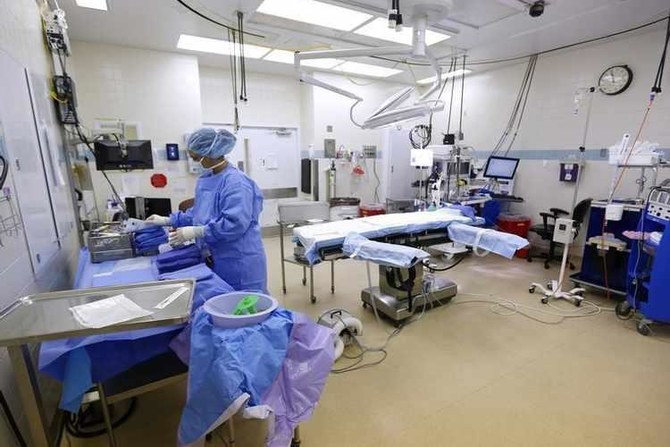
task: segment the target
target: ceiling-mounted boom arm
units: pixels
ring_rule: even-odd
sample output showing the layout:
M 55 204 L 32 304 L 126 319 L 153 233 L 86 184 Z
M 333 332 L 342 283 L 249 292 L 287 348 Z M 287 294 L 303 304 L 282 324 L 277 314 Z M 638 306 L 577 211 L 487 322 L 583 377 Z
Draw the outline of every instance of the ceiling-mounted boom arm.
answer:
M 414 17 L 412 46 L 394 46 L 375 48 L 342 49 L 304 52 L 296 52 L 294 56 L 294 64 L 300 81 L 326 89 L 359 102 L 363 99 L 351 92 L 315 78 L 302 70 L 301 61 L 315 59 L 343 58 L 390 55 L 411 58 L 419 58 L 426 59 L 435 71 L 435 80 L 429 89 L 410 106 L 401 108 L 397 108 L 404 100 L 408 98 L 414 89 L 409 87 L 397 92 L 389 98 L 368 117 L 363 123 L 362 128 L 375 128 L 405 120 L 419 118 L 444 108 L 444 102 L 439 100 L 429 100 L 428 98 L 441 88 L 442 81 L 442 71 L 437 60 L 427 46 L 425 38 L 429 12 L 433 11 L 433 7 L 428 6 Z

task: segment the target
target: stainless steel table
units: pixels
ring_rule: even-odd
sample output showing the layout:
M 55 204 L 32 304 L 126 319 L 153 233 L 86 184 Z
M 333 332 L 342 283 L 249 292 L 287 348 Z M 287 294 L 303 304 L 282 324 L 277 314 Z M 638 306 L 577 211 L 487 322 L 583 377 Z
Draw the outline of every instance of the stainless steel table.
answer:
M 16 378 L 20 397 L 29 425 L 31 440 L 30 445 L 34 447 L 53 447 L 58 438 L 58 424 L 47 425 L 34 363 L 28 346 L 49 340 L 96 335 L 159 327 L 185 323 L 189 317 L 195 284 L 195 280 L 173 280 L 167 281 L 132 284 L 109 287 L 64 291 L 31 295 L 21 298 L 0 312 L 0 346 L 7 347 L 9 355 Z M 79 324 L 69 309 L 74 306 L 107 298 L 121 293 L 144 309 L 151 310 L 153 315 L 111 326 L 100 328 L 88 328 Z M 110 439 L 110 445 L 116 445 L 106 404 L 106 397 L 99 383 L 98 388 Z M 153 307 L 183 288 L 187 288 L 169 304 L 160 310 Z

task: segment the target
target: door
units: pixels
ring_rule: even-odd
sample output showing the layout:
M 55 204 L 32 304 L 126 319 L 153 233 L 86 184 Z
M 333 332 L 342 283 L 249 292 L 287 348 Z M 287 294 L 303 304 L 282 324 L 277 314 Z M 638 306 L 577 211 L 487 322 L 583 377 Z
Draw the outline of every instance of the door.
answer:
M 384 130 L 384 145 L 387 150 L 389 157 L 387 172 L 388 176 L 387 187 L 387 198 L 396 200 L 409 199 L 413 199 L 416 195 L 416 190 L 411 187 L 411 183 L 413 182 L 416 176 L 415 168 L 410 165 L 411 146 L 408 137 L 408 131 L 405 129 L 400 129 L 393 127 Z
M 242 170 L 257 183 L 265 198 L 263 211 L 260 224 L 264 227 L 277 225 L 278 211 L 277 206 L 280 201 L 297 201 L 300 178 L 299 139 L 298 130 L 294 128 L 256 127 L 242 127 L 238 132 L 236 146 L 228 157 L 229 161 Z M 232 132 L 232 126 L 213 126 L 227 129 Z

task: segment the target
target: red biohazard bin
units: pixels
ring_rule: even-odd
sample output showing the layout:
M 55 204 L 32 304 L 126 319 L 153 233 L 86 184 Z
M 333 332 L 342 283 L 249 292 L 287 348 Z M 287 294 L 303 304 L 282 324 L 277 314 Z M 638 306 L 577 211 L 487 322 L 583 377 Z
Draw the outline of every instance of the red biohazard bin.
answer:
M 517 235 L 526 239 L 531 225 L 531 221 L 530 217 L 520 215 L 506 214 L 501 214 L 497 220 L 498 229 L 503 232 Z M 521 258 L 526 258 L 529 252 L 528 248 L 517 250 L 515 256 Z
M 361 204 L 359 208 L 359 217 L 367 217 L 376 215 L 385 214 L 386 213 L 384 205 L 375 203 L 371 204 L 370 203 L 366 204 Z

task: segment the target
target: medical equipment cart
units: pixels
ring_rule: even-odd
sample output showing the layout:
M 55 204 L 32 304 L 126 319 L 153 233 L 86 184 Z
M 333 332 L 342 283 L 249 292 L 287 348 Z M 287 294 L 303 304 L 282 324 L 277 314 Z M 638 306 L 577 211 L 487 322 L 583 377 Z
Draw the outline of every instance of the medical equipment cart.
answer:
M 668 294 L 670 287 L 670 189 L 658 189 L 651 192 L 650 199 L 637 229 L 642 233 L 649 234 L 653 232 L 662 234 L 660 240 L 652 238 L 646 238 L 633 242 L 633 247 L 628 263 L 626 300 L 618 304 L 615 310 L 618 316 L 622 318 L 631 317 L 635 310 L 644 316 L 637 324 L 637 329 L 640 334 L 646 336 L 651 334 L 651 325 L 655 322 L 670 323 L 670 300 Z
M 62 412 L 58 413 L 52 422 L 48 423 L 35 369 L 31 346 L 45 341 L 175 325 L 188 321 L 195 284 L 195 280 L 172 280 L 99 288 L 53 292 L 31 295 L 19 299 L 0 312 L 0 345 L 7 348 L 17 383 L 19 394 L 29 427 L 32 447 L 55 447 L 62 425 Z M 106 327 L 96 328 L 85 327 L 78 323 L 69 308 L 73 306 L 108 298 L 122 293 L 129 299 L 145 309 L 154 309 L 152 315 Z M 107 404 L 107 396 L 102 385 L 97 384 L 111 447 L 116 445 Z M 153 308 L 168 298 L 172 299 L 169 304 L 160 309 Z
M 315 303 L 317 299 L 314 293 L 314 277 L 313 266 L 296 250 L 300 250 L 300 247 L 296 247 L 293 255 L 286 256 L 285 252 L 284 233 L 286 229 L 290 230 L 301 225 L 309 225 L 315 223 L 328 221 L 330 218 L 330 205 L 325 202 L 305 202 L 279 204 L 278 208 L 279 220 L 278 218 L 279 231 L 281 264 L 282 284 L 282 291 L 285 295 L 287 291 L 286 284 L 285 262 L 303 267 L 302 268 L 303 272 L 302 284 L 307 285 L 307 269 L 309 269 L 309 297 L 311 302 Z M 335 258 L 330 261 L 331 285 L 331 293 L 335 293 L 335 275 L 334 266 Z
M 570 280 L 577 285 L 604 291 L 615 295 L 626 296 L 626 274 L 629 257 L 633 244 L 622 233 L 628 230 L 634 231 L 637 227 L 641 217 L 644 206 L 640 204 L 628 203 L 624 204 L 623 217 L 618 221 L 608 221 L 604 232 L 613 234 L 616 239 L 627 242 L 626 248 L 604 247 L 597 243 L 588 243 L 590 239 L 602 236 L 607 203 L 606 201 L 592 201 L 582 257 L 582 263 L 580 271 L 570 276 Z

